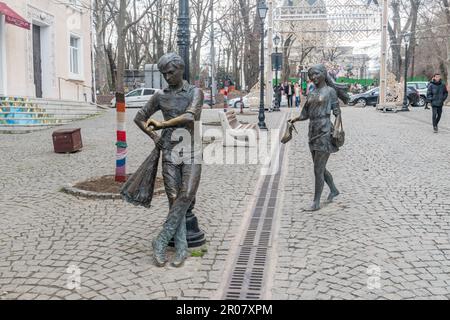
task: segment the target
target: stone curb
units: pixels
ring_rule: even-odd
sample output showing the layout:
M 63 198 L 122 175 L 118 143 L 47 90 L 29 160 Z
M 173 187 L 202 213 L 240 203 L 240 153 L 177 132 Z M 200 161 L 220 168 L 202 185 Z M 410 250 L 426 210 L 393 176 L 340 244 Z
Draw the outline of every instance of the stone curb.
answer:
M 84 190 L 74 187 L 79 182 L 75 182 L 77 183 L 64 185 L 61 191 L 71 195 L 83 197 L 87 198 L 106 199 L 122 199 L 121 195 L 120 194 L 110 193 L 102 193 Z
M 68 184 L 62 187 L 61 192 L 64 192 L 71 195 L 83 197 L 87 198 L 104 199 L 116 200 L 117 199 L 121 200 L 122 198 L 123 197 L 119 194 L 115 193 L 103 193 L 91 191 L 83 190 L 75 187 L 75 184 L 76 185 L 82 182 L 80 181 L 72 184 Z M 164 192 L 164 188 L 162 188 L 154 190 L 154 194 L 159 194 Z

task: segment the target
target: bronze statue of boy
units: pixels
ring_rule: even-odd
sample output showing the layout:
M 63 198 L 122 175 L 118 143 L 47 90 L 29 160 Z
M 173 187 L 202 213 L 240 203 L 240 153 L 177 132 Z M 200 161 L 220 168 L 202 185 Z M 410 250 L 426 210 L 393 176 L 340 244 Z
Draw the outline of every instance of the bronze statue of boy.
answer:
M 174 53 L 168 53 L 161 57 L 158 63 L 158 68 L 163 75 L 169 86 L 162 90 L 157 91 L 146 104 L 137 114 L 134 120 L 141 130 L 151 137 L 162 153 L 162 170 L 165 188 L 169 203 L 169 213 L 161 231 L 152 243 L 156 265 L 162 268 L 166 263 L 166 250 L 170 240 L 174 237 L 176 253 L 171 265 L 175 267 L 181 267 L 187 257 L 186 222 L 186 213 L 194 208 L 196 193 L 199 185 L 201 174 L 201 142 L 194 134 L 194 124 L 200 120 L 203 103 L 203 92 L 183 79 L 185 64 L 181 57 Z M 186 131 L 191 139 L 191 143 L 174 138 L 178 129 Z M 160 109 L 165 121 L 158 121 L 151 118 Z M 179 143 L 183 143 L 183 154 L 179 152 Z M 162 130 L 161 137 L 154 132 Z

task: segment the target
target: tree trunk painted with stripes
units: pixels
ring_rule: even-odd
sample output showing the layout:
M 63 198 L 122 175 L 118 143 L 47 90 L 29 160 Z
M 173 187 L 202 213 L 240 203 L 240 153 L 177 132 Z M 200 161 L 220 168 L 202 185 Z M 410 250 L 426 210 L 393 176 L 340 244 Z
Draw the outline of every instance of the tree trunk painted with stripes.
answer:
M 125 43 L 126 33 L 124 32 L 125 28 L 126 9 L 127 5 L 126 0 L 120 0 L 119 16 L 117 23 L 118 36 L 117 43 L 117 49 L 118 53 L 117 64 L 116 92 L 117 136 L 117 140 L 116 144 L 117 148 L 116 157 L 116 164 L 115 181 L 120 182 L 126 182 L 126 160 L 127 156 L 126 123 L 126 110 L 124 92 L 124 80 L 125 58 Z

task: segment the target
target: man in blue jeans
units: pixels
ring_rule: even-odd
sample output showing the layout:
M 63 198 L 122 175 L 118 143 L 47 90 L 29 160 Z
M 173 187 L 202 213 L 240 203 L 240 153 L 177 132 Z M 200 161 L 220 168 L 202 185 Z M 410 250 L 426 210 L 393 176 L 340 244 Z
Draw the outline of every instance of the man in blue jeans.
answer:
M 436 73 L 433 78 L 428 87 L 427 96 L 427 102 L 431 104 L 433 112 L 432 113 L 433 128 L 435 133 L 439 132 L 438 131 L 438 125 L 441 118 L 444 103 L 448 96 L 448 91 L 445 84 L 442 82 L 440 74 Z

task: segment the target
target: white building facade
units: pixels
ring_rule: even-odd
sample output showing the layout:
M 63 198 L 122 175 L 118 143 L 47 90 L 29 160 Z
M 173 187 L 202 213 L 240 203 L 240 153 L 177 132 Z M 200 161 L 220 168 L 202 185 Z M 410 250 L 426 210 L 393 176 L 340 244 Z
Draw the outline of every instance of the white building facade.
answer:
M 91 102 L 93 82 L 92 71 L 92 25 L 91 4 L 90 0 L 3 0 L 0 4 L 0 96 L 7 97 L 41 98 L 48 100 L 63 100 L 68 101 Z

